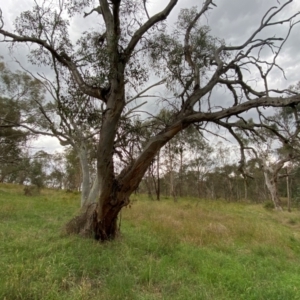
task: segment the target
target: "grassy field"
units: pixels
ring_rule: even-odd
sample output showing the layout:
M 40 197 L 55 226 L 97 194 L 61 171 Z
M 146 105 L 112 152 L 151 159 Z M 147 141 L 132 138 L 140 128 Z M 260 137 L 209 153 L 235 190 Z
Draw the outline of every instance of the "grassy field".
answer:
M 22 187 L 2 184 L 0 188 L 0 299 L 12 300 L 23 299 L 130 299 L 214 299 L 300 299 L 300 211 L 278 213 L 266 210 L 260 205 L 238 204 L 190 199 L 181 199 L 178 204 L 166 199 L 159 202 L 150 201 L 134 195 L 132 207 L 124 209 L 122 213 L 122 235 L 115 241 L 100 244 L 92 240 L 85 240 L 75 236 L 63 236 L 61 228 L 77 212 L 80 195 L 61 191 L 44 190 L 39 196 L 29 197 L 23 196 Z

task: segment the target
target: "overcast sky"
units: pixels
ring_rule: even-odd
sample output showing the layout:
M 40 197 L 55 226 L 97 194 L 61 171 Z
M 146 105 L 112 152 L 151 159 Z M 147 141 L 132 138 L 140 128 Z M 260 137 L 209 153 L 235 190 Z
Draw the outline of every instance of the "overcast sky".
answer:
M 267 0 L 215 0 L 214 2 L 217 6 L 206 14 L 206 18 L 202 18 L 202 23 L 211 27 L 212 35 L 224 39 L 227 44 L 235 45 L 242 44 L 257 27 L 262 17 L 271 6 L 277 6 L 279 1 L 282 4 L 287 1 Z M 300 24 L 295 27 L 279 58 L 278 63 L 284 68 L 287 80 L 283 78 L 279 72 L 274 72 L 272 76 L 272 85 L 276 88 L 284 88 L 300 80 Z M 0 6 L 3 12 L 5 24 L 4 29 L 11 31 L 13 30 L 13 21 L 22 11 L 30 9 L 34 2 L 30 0 L 15 1 L 17 0 L 0 0 Z M 77 17 L 72 23 L 71 33 L 74 37 L 79 35 L 83 31 L 92 27 L 94 20 L 92 16 L 87 18 Z M 181 8 L 190 7 L 197 5 L 202 5 L 203 1 L 189 0 L 179 0 L 176 8 L 168 18 L 168 24 L 173 24 L 176 20 Z M 14 52 L 14 56 L 19 60 L 30 70 L 34 72 L 41 71 L 48 73 L 47 69 L 39 70 L 36 66 L 32 66 L 26 62 L 26 54 L 27 50 L 26 46 L 21 46 Z M 60 145 L 56 140 L 51 140 L 47 137 L 43 137 L 34 143 L 34 146 L 52 152 Z M 150 14 L 154 14 L 164 7 L 168 1 L 166 0 L 148 0 Z M 281 15 L 281 17 L 286 17 L 295 13 L 300 10 L 300 1 L 298 0 L 288 6 Z M 5 59 L 8 65 L 13 68 L 17 68 L 12 59 L 8 54 L 6 43 L 0 43 L 0 53 Z M 286 30 L 286 26 L 277 26 L 276 29 L 270 29 L 267 33 L 272 36 L 281 37 L 285 37 Z

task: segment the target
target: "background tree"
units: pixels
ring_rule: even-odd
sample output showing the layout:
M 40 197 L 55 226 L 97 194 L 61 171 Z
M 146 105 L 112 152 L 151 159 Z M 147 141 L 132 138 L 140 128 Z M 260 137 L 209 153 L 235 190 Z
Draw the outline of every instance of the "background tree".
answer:
M 270 193 L 275 209 L 280 210 L 282 209 L 278 192 L 278 182 L 280 174 L 285 164 L 294 160 L 299 156 L 299 130 L 298 113 L 299 108 L 295 104 L 295 106 L 278 109 L 276 113 L 272 116 L 261 116 L 262 119 L 260 124 L 254 124 L 252 120 L 250 120 L 246 123 L 244 123 L 244 130 L 242 132 L 247 139 L 239 139 L 243 149 L 249 149 L 254 154 L 256 159 L 259 163 L 264 175 L 266 185 Z
M 48 93 L 47 102 L 44 98 L 40 99 L 36 99 L 27 114 L 27 118 L 22 121 L 19 125 L 25 128 L 37 136 L 43 135 L 57 138 L 62 146 L 71 146 L 74 150 L 79 159 L 80 164 L 77 172 L 81 172 L 81 206 L 95 201 L 100 192 L 97 176 L 93 176 L 93 159 L 95 159 L 96 140 L 95 137 L 99 131 L 99 111 L 101 110 L 93 100 L 82 93 L 75 89 L 73 79 L 60 73 L 61 71 L 54 63 L 54 68 L 56 76 L 54 82 L 52 82 L 42 75 L 38 79 L 29 72 L 31 76 L 40 83 Z M 28 123 L 28 119 L 34 119 L 34 124 Z
M 46 186 L 47 176 L 47 170 L 49 169 L 50 155 L 47 153 L 43 151 L 37 151 L 33 156 L 30 162 L 30 167 L 28 170 L 28 178 L 31 184 L 36 186 L 39 190 L 45 186 Z
M 1 120 L 0 129 L 0 151 L 1 173 L 1 181 L 3 181 L 6 176 L 19 164 L 22 158 L 22 151 L 26 144 L 26 141 L 28 137 L 28 133 L 20 130 L 13 126 L 14 123 L 19 121 L 20 117 L 20 113 L 14 102 L 12 100 L 5 98 L 0 98 L 0 103 L 1 111 L 0 116 Z
M 51 156 L 50 167 L 48 178 L 48 187 L 53 188 L 62 189 L 64 188 L 65 168 L 65 160 L 64 153 L 60 153 L 56 152 Z
M 18 172 L 23 172 L 26 168 L 26 164 L 25 162 L 27 154 L 27 143 L 32 137 L 29 131 L 19 126 L 23 123 L 31 124 L 36 120 L 33 118 L 28 118 L 28 112 L 35 101 L 42 98 L 44 92 L 40 83 L 23 72 L 13 72 L 9 70 L 3 62 L 0 62 L 0 91 L 1 95 L 0 100 L 0 172 L 0 181 L 11 180 L 16 177 Z M 20 179 L 21 183 L 25 181 Z

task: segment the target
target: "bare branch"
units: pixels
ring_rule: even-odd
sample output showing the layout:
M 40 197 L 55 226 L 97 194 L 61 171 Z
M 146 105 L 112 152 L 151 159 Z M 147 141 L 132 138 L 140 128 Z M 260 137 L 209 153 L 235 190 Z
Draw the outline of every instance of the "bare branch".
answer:
M 222 110 L 218 112 L 208 113 L 195 113 L 185 117 L 185 121 L 189 123 L 197 122 L 202 121 L 209 121 L 218 120 L 235 115 L 240 114 L 252 108 L 261 107 L 282 107 L 291 105 L 295 105 L 300 103 L 300 94 L 286 98 L 278 97 L 263 97 L 256 99 L 250 100 L 244 103 Z
M 135 112 L 136 112 L 137 109 L 141 107 L 147 103 L 147 101 L 146 101 L 142 103 L 129 110 L 129 111 L 124 114 L 124 117 L 127 117 L 131 114 Z
M 147 0 L 143 0 L 144 9 L 146 14 L 148 18 L 149 20 L 150 18 L 147 8 L 146 4 Z
M 184 49 L 185 59 L 190 66 L 194 72 L 194 84 L 195 88 L 200 88 L 200 75 L 199 68 L 192 58 L 191 48 L 190 41 L 190 34 L 195 25 L 202 15 L 211 7 L 208 7 L 212 4 L 214 5 L 212 1 L 213 0 L 206 0 L 202 8 L 196 15 L 192 21 L 190 23 L 187 29 L 185 34 L 184 45 Z
M 2 15 L 2 11 L 0 7 L 0 29 L 2 29 L 4 25 L 3 16 Z
M 85 83 L 81 75 L 76 66 L 71 59 L 67 54 L 63 53 L 58 54 L 58 52 L 44 40 L 39 39 L 34 37 L 24 36 L 19 36 L 4 30 L 0 29 L 0 33 L 5 37 L 11 38 L 11 40 L 4 40 L 7 42 L 15 42 L 32 43 L 37 44 L 48 50 L 53 56 L 58 61 L 64 66 L 68 68 L 76 81 L 80 90 L 88 95 L 101 100 L 106 101 L 105 97 L 103 97 L 103 93 L 104 89 L 91 87 Z
M 159 22 L 162 21 L 167 18 L 170 13 L 176 5 L 178 1 L 179 0 L 170 0 L 168 5 L 166 6 L 164 10 L 153 16 L 137 30 L 131 39 L 125 51 L 125 60 L 128 61 L 135 47 L 145 33 L 154 25 Z
M 300 12 L 298 12 L 286 19 L 274 22 L 270 22 L 273 18 L 281 12 L 286 6 L 290 4 L 294 0 L 289 0 L 276 10 L 277 7 L 273 7 L 269 9 L 265 15 L 263 17 L 260 25 L 248 39 L 242 44 L 238 46 L 230 46 L 224 47 L 224 51 L 240 50 L 244 49 L 246 46 L 250 44 L 258 33 L 262 31 L 265 27 L 270 26 L 272 26 L 286 23 L 290 23 L 290 21 L 300 14 Z M 266 18 L 269 13 L 272 9 L 276 9 L 274 13 L 272 13 L 266 20 Z
M 94 12 L 96 12 L 101 15 L 102 13 L 101 6 L 97 6 L 99 7 L 94 8 L 89 12 L 88 13 L 84 12 L 84 18 L 85 18 L 90 15 Z
M 158 86 L 164 83 L 165 83 L 166 79 L 162 79 L 164 80 L 159 80 L 161 81 L 157 82 L 150 86 L 145 89 L 137 94 L 137 95 L 129 99 L 126 103 L 126 105 L 139 98 L 140 98 L 142 94 L 143 94 L 152 88 L 156 86 Z

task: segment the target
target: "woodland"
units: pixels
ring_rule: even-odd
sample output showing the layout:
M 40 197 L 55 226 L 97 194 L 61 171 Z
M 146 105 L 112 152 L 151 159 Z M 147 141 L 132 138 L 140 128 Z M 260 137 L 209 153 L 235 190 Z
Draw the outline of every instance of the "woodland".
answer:
M 274 69 L 285 77 L 284 67 L 277 64 L 291 33 L 298 26 L 300 12 L 285 13 L 293 1 L 286 1 L 263 12 L 261 20 L 241 44 L 228 44 L 220 37 L 211 36 L 210 28 L 201 21 L 209 16 L 209 11 L 219 9 L 212 0 L 199 1 L 198 6 L 181 9 L 175 24 L 168 24 L 168 19 L 180 2 L 175 0 L 165 1 L 165 7 L 157 14 L 149 14 L 147 1 L 113 0 L 86 1 L 60 0 L 52 2 L 33 2 L 32 10 L 24 11 L 16 18 L 13 31 L 8 30 L 1 10 L 0 21 L 0 37 L 12 50 L 20 44 L 29 45 L 28 63 L 38 67 L 48 67 L 52 73 L 50 77 L 20 65 L 18 70 L 11 70 L 3 59 L 0 64 L 0 182 L 25 185 L 24 192 L 29 196 L 45 187 L 80 192 L 79 214 L 66 224 L 66 231 L 84 236 L 91 236 L 100 241 L 113 240 L 118 234 L 118 218 L 122 208 L 129 206 L 131 197 L 136 194 L 147 194 L 154 202 L 170 198 L 176 203 L 179 198 L 188 196 L 202 199 L 262 203 L 278 211 L 300 207 L 300 191 L 298 183 L 300 178 L 299 120 L 300 84 L 296 82 L 282 89 L 274 88 L 269 80 Z M 30 143 L 41 136 L 55 137 L 64 149 L 53 154 L 44 150 L 32 151 Z M 70 34 L 74 17 L 89 18 L 95 14 L 97 18 L 94 28 L 84 32 L 75 40 Z M 230 96 L 230 101 L 225 101 L 216 92 L 219 88 Z M 285 26 L 285 36 L 276 36 L 276 26 Z M 147 107 L 149 101 L 157 105 L 156 111 Z

